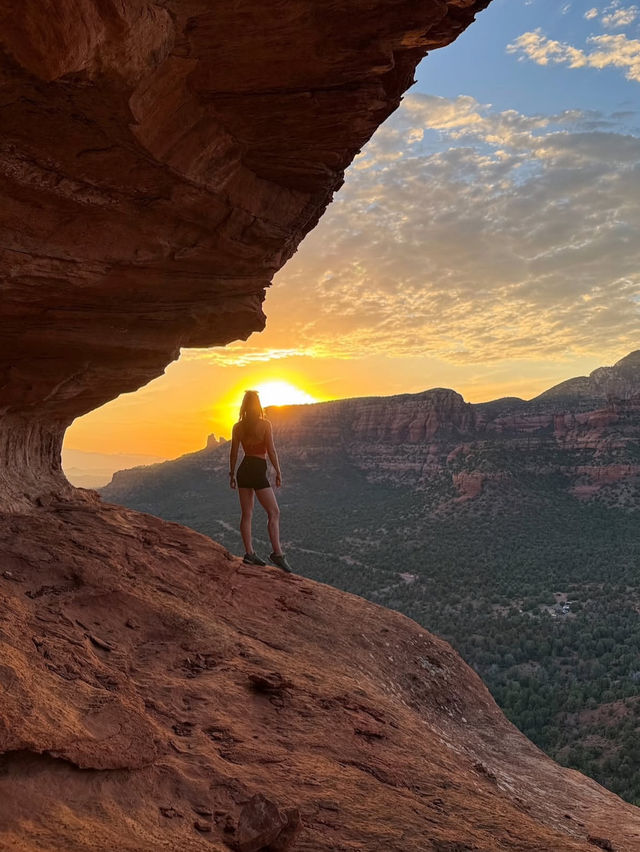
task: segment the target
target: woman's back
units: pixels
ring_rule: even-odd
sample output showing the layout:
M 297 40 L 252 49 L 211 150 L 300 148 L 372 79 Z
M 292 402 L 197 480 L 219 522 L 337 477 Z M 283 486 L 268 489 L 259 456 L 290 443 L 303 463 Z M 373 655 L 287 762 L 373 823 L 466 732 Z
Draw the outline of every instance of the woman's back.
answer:
M 245 455 L 266 457 L 267 451 L 267 445 L 268 423 L 264 418 L 252 423 L 246 420 L 240 421 L 236 424 L 239 434 L 240 441 L 244 451 Z

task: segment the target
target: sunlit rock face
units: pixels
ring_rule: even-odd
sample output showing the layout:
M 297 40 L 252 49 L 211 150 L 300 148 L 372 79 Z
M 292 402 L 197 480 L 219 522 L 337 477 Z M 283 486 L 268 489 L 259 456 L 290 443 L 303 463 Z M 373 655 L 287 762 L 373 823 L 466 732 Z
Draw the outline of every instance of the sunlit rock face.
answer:
M 26 464 L 9 451 L 20 438 L 3 439 L 2 504 L 12 509 L 27 506 L 42 487 L 65 488 L 58 457 L 63 431 L 74 418 L 157 377 L 183 347 L 221 345 L 264 328 L 264 288 L 316 222 L 342 182 L 343 171 L 379 124 L 395 109 L 425 51 L 451 42 L 489 0 L 355 0 L 345 3 L 173 0 L 151 3 L 140 0 L 0 0 L 0 185 L 0 273 L 2 277 L 0 356 L 0 415 L 12 416 L 3 429 L 25 430 L 30 469 L 15 477 Z M 59 435 L 50 441 L 34 437 L 43 430 Z
M 366 452 L 370 452 L 375 444 L 386 444 L 393 446 L 403 444 L 423 445 L 436 438 L 440 440 L 464 435 L 474 428 L 475 416 L 472 405 L 465 402 L 462 396 L 453 390 L 436 388 L 422 393 L 383 397 L 356 398 L 302 406 L 269 407 L 268 414 L 273 422 L 279 439 L 289 443 L 310 446 L 330 446 L 347 441 L 362 445 Z

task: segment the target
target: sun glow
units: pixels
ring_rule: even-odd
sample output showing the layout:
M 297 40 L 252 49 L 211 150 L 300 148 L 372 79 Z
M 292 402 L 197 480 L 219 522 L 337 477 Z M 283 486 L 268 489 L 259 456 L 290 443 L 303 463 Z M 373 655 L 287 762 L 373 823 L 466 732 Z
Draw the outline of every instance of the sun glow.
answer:
M 304 390 L 299 386 L 285 380 L 259 379 L 253 383 L 244 383 L 242 387 L 237 387 L 225 398 L 219 404 L 218 410 L 221 414 L 224 410 L 223 418 L 227 421 L 230 435 L 231 426 L 237 421 L 241 402 L 246 389 L 253 389 L 258 391 L 263 408 L 270 406 L 277 406 L 307 404 L 321 401 L 319 398 Z
M 278 406 L 314 403 L 318 400 L 305 391 L 285 381 L 279 380 L 274 381 L 269 381 L 258 384 L 255 389 L 258 391 L 263 408 L 273 405 Z

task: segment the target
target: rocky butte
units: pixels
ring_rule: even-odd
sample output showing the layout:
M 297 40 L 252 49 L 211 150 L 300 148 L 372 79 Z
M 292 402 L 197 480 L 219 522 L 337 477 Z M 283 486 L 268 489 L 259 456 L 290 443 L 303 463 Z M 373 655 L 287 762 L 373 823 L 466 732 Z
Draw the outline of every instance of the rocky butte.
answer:
M 262 328 L 264 288 L 322 214 L 352 158 L 399 101 L 424 53 L 453 41 L 487 0 L 353 0 L 349 3 L 102 0 L 0 2 L 1 233 L 0 438 L 0 847 L 9 850 L 285 850 L 579 850 L 640 848 L 640 813 L 587 779 L 554 765 L 504 720 L 482 684 L 446 645 L 401 616 L 305 579 L 249 569 L 209 539 L 185 528 L 100 501 L 96 493 L 72 489 L 60 470 L 60 448 L 65 428 L 75 417 L 158 376 L 182 347 L 219 345 Z

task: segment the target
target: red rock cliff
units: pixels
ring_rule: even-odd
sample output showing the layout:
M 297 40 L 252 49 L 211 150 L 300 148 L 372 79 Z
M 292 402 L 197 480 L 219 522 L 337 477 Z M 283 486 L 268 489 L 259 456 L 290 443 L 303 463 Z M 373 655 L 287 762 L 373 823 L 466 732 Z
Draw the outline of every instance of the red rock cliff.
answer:
M 292 852 L 592 852 L 596 848 L 628 852 L 640 850 L 640 812 L 578 773 L 558 767 L 506 721 L 480 680 L 448 646 L 403 616 L 327 586 L 269 568 L 248 567 L 206 537 L 178 525 L 107 503 L 99 508 L 60 500 L 48 510 L 0 518 L 0 849 L 16 851 L 104 852 L 108 850 L 187 852 L 263 849 L 267 844 L 240 845 L 243 810 L 257 793 L 266 795 L 283 811 L 297 808 L 303 824 Z
M 533 474 L 553 470 L 567 476 L 567 488 L 582 499 L 595 495 L 604 487 L 619 483 L 635 491 L 640 481 L 640 467 L 637 448 L 640 440 L 640 352 L 633 352 L 611 367 L 601 367 L 587 378 L 570 379 L 528 402 L 513 397 L 480 404 L 467 404 L 458 392 L 439 388 L 416 394 L 343 400 L 301 406 L 273 407 L 268 410 L 280 443 L 292 454 L 324 453 L 327 447 L 339 449 L 373 480 L 394 480 L 419 487 L 432 481 L 435 473 L 442 475 L 466 498 L 480 495 L 485 480 L 507 481 L 524 469 Z M 112 499 L 120 498 L 119 488 L 127 482 L 135 483 L 136 472 L 119 472 L 104 493 Z
M 39 494 L 70 489 L 59 468 L 63 431 L 74 418 L 158 376 L 183 347 L 223 344 L 263 328 L 262 299 L 271 279 L 316 222 L 342 182 L 344 170 L 378 125 L 396 108 L 426 50 L 450 43 L 490 0 L 353 0 L 347 3 L 168 0 L 0 0 L 0 273 L 4 282 L 0 316 L 0 502 L 8 508 L 26 508 Z

